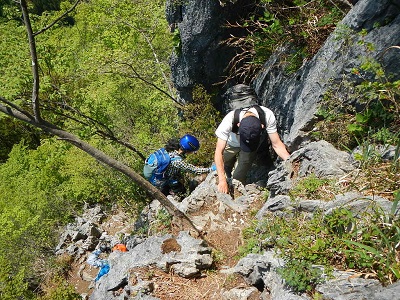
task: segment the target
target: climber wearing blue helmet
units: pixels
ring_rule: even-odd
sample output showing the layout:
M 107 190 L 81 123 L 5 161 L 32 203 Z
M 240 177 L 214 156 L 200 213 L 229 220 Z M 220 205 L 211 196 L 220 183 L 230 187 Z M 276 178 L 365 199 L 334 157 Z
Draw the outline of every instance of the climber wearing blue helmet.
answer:
M 199 150 L 200 146 L 200 143 L 197 138 L 189 134 L 185 134 L 181 139 L 174 138 L 169 140 L 165 146 L 165 149 L 169 156 L 169 163 L 162 175 L 162 179 L 152 183 L 162 191 L 166 195 L 180 195 L 184 194 L 186 190 L 183 183 L 183 173 L 190 173 L 198 175 L 211 172 L 216 170 L 215 164 L 209 168 L 198 167 L 184 161 L 185 155 Z
M 180 139 L 179 144 L 181 149 L 187 152 L 193 152 L 199 150 L 200 146 L 200 144 L 198 140 L 194 136 L 187 134 Z

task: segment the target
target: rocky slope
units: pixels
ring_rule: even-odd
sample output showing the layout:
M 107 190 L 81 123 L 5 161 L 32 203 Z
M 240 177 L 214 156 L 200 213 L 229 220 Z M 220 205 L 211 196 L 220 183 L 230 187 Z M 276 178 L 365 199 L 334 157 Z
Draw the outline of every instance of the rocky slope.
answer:
M 72 255 L 76 261 L 70 279 L 82 295 L 93 300 L 112 299 L 310 299 L 309 295 L 296 295 L 286 287 L 276 271 L 283 263 L 273 252 L 267 251 L 261 255 L 250 255 L 238 261 L 238 247 L 243 244 L 241 232 L 256 218 L 261 218 L 266 214 L 281 216 L 287 211 L 304 211 L 311 215 L 317 210 L 328 214 L 337 206 L 348 208 L 356 213 L 369 208 L 372 203 L 388 214 L 392 204 L 389 200 L 379 196 L 360 195 L 356 190 L 334 196 L 333 201 L 325 202 L 318 199 L 297 200 L 295 206 L 287 195 L 297 180 L 313 173 L 320 178 L 341 178 L 340 182 L 359 168 L 350 154 L 337 150 L 325 141 L 310 143 L 307 138 L 315 123 L 318 106 L 325 93 L 345 77 L 356 85 L 359 79 L 351 71 L 367 55 L 381 60 L 386 67 L 386 72 L 394 78 L 400 78 L 399 54 L 391 46 L 400 45 L 400 0 L 359 0 L 313 59 L 305 63 L 295 74 L 286 75 L 281 57 L 287 49 L 272 56 L 253 84 L 262 103 L 275 111 L 284 142 L 288 144 L 293 152 L 289 161 L 275 165 L 273 170 L 259 165 L 254 169 L 252 181 L 258 183 L 245 186 L 233 181 L 234 190 L 231 195 L 219 194 L 216 189 L 215 174 L 211 174 L 189 197 L 174 204 L 189 216 L 197 230 L 182 220 L 173 219 L 172 227 L 156 234 L 152 229 L 165 226 L 162 210 L 154 200 L 138 220 L 117 216 L 107 218 L 99 208 L 91 209 L 74 223 L 67 226 L 56 252 L 60 255 Z M 191 89 L 198 82 L 210 88 L 221 74 L 231 55 L 218 43 L 227 33 L 220 27 L 225 19 L 239 17 L 244 1 L 222 1 L 205 0 L 178 3 L 168 1 L 167 16 L 172 29 L 179 28 L 181 39 L 180 53 L 171 60 L 173 80 L 183 100 L 190 100 Z M 397 299 L 400 287 L 398 283 L 385 287 L 375 280 L 357 277 L 351 272 L 337 271 L 335 278 L 318 285 L 317 290 L 324 299 Z M 114 244 L 123 239 L 130 251 L 103 254 L 110 265 L 110 271 L 96 282 L 92 281 L 99 270 L 86 264 L 87 256 L 103 242 Z M 381 156 L 394 160 L 395 150 L 389 147 Z M 361 40 L 376 45 L 371 51 L 359 46 Z M 346 27 L 347 39 L 336 39 Z M 264 187 L 270 191 L 268 198 L 264 197 Z M 137 232 L 150 233 L 147 237 Z
M 356 169 L 357 165 L 350 154 L 337 150 L 328 143 L 323 141 L 312 143 L 293 153 L 290 159 L 271 172 L 267 187 L 271 192 L 266 200 L 262 187 L 255 184 L 243 185 L 234 181 L 232 195 L 217 193 L 215 174 L 210 174 L 191 195 L 175 205 L 191 219 L 197 231 L 189 224 L 177 219 L 173 220 L 172 227 L 168 230 L 145 236 L 137 233 L 152 227 L 162 228 L 159 215 L 162 209 L 157 201 L 153 201 L 135 223 L 128 218 L 115 221 L 116 216 L 104 222 L 103 212 L 97 208 L 91 209 L 74 224 L 70 224 L 61 239 L 58 249 L 59 255 L 67 253 L 76 257 L 76 266 L 71 275 L 76 280 L 71 280 L 82 295 L 92 300 L 109 299 L 239 299 L 312 299 L 307 295 L 296 295 L 285 286 L 277 271 L 285 263 L 270 249 L 261 254 L 251 254 L 239 260 L 238 247 L 243 245 L 242 232 L 255 219 L 261 219 L 267 214 L 279 216 L 291 211 L 303 211 L 312 215 L 316 210 L 328 214 L 338 207 L 344 207 L 356 213 L 379 207 L 387 215 L 391 210 L 393 202 L 381 197 L 364 195 L 354 191 L 336 195 L 332 201 L 313 199 L 291 201 L 287 193 L 296 178 L 307 177 L 312 171 L 322 178 L 337 178 L 345 176 Z M 394 299 L 400 288 L 398 282 L 385 288 L 375 279 L 361 278 L 351 271 L 334 271 L 336 277 L 316 286 L 323 299 Z M 96 282 L 92 281 L 99 270 L 88 265 L 86 261 L 89 254 L 103 243 L 114 244 L 122 240 L 127 244 L 128 252 L 114 251 L 103 256 L 110 264 L 110 271 Z M 381 155 L 393 159 L 396 150 L 392 149 Z

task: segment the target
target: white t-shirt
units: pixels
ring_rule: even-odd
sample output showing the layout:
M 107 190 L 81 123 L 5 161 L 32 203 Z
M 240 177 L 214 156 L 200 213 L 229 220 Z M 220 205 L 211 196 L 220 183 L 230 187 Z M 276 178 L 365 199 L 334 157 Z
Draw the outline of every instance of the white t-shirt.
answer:
M 231 147 L 240 147 L 240 135 L 232 132 L 232 125 L 234 117 L 234 111 L 231 111 L 225 116 L 215 132 L 216 136 L 221 139 L 227 141 Z M 265 121 L 267 133 L 273 133 L 277 132 L 276 123 L 276 119 L 272 111 L 264 106 L 259 106 L 264 110 L 265 114 L 266 122 Z M 252 107 L 252 108 L 241 110 L 239 117 L 239 122 L 241 121 L 245 113 L 249 111 L 255 114 L 255 116 L 259 118 L 258 112 L 257 112 L 256 108 Z

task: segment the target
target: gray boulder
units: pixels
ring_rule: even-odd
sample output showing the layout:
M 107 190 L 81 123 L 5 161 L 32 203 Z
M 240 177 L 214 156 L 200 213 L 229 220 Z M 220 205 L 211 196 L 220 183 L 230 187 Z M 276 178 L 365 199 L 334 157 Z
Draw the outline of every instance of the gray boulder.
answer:
M 268 251 L 261 255 L 257 254 L 250 254 L 240 260 L 234 268 L 234 272 L 242 275 L 248 284 L 255 286 L 260 290 L 265 291 L 269 291 L 270 300 L 295 300 L 308 299 L 310 298 L 294 294 L 286 287 L 284 282 L 277 272 L 278 269 L 284 266 L 284 262 L 276 255 L 272 251 Z
M 136 291 L 151 293 L 151 283 L 147 283 L 143 284 L 143 278 L 137 278 L 134 269 L 149 266 L 155 266 L 167 272 L 173 272 L 182 277 L 189 278 L 201 276 L 201 271 L 207 269 L 212 265 L 211 248 L 207 247 L 202 240 L 194 239 L 186 232 L 182 231 L 175 239 L 172 235 L 157 236 L 153 236 L 146 239 L 127 252 L 113 252 L 109 255 L 108 259 L 110 267 L 110 271 L 96 282 L 94 290 L 90 297 L 91 300 L 118 299 L 125 299 L 126 293 L 130 294 Z M 110 289 L 117 286 L 124 278 L 128 278 L 128 282 L 124 287 L 125 292 L 115 297 Z M 137 298 L 140 299 L 148 299 L 146 298 Z M 137 287 L 138 283 L 141 286 Z M 132 282 L 136 283 L 134 286 Z
M 275 169 L 268 174 L 268 178 L 267 187 L 270 191 L 272 196 L 280 194 L 286 194 L 292 188 L 293 169 L 294 166 L 298 166 L 296 177 L 301 178 L 314 174 L 320 178 L 333 178 L 343 176 L 355 169 L 353 164 L 354 162 L 350 154 L 336 149 L 326 141 L 310 142 L 302 148 L 292 153 L 288 160 L 281 164 Z

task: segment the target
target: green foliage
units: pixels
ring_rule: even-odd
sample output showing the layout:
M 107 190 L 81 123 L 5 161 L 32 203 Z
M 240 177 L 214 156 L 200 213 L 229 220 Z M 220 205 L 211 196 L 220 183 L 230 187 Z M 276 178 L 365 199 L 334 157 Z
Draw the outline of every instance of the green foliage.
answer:
M 172 217 L 164 208 L 160 208 L 157 212 L 156 216 L 155 216 L 154 220 L 151 221 L 151 223 L 146 225 L 146 226 L 141 227 L 137 233 L 137 234 L 141 234 L 145 236 L 148 236 L 167 233 L 170 230 L 172 222 Z
M 85 3 L 79 6 L 75 26 L 71 28 L 61 28 L 51 42 L 52 49 L 59 49 L 60 35 L 64 36 L 67 29 L 72 37 L 67 40 L 62 38 L 68 46 L 64 48 L 69 52 L 62 51 L 56 56 L 52 55 L 52 64 L 56 67 L 55 63 L 69 63 L 65 66 L 61 65 L 62 69 L 67 69 L 70 73 L 67 79 L 61 81 L 67 97 L 74 100 L 73 105 L 79 107 L 80 111 L 113 129 L 119 138 L 130 142 L 145 153 L 149 152 L 149 145 L 157 143 L 164 143 L 176 129 L 178 120 L 177 111 L 166 96 L 154 88 L 150 83 L 159 87 L 163 90 L 168 91 L 168 82 L 164 81 L 163 76 L 168 77 L 168 57 L 172 43 L 166 36 L 167 23 L 164 19 L 164 7 L 161 1 L 152 1 L 142 0 L 133 7 L 129 1 L 118 1 L 118 6 L 104 1 L 100 4 Z M 82 128 L 81 135 L 86 136 L 91 135 L 97 128 Z M 156 54 L 158 60 L 153 59 Z M 50 78 L 49 83 L 54 79 Z
M 400 237 L 400 222 L 394 215 L 400 200 L 400 195 L 397 194 L 392 209 L 392 214 L 385 216 L 380 210 L 375 210 L 372 202 L 370 209 L 360 212 L 356 215 L 344 207 L 333 210 L 328 214 L 316 213 L 311 217 L 299 212 L 288 214 L 283 217 L 268 215 L 262 220 L 243 231 L 243 237 L 246 243 L 242 248 L 242 256 L 251 252 L 258 253 L 268 248 L 273 248 L 285 262 L 284 268 L 279 271 L 289 286 L 297 292 L 310 292 L 316 284 L 320 283 L 322 271 L 329 276 L 333 267 L 342 270 L 351 269 L 379 279 L 384 284 L 398 280 L 400 273 L 400 265 L 397 260 L 398 250 L 398 241 Z M 312 266 L 320 265 L 321 269 Z
M 390 283 L 400 279 L 400 265 L 398 261 L 398 242 L 400 238 L 400 220 L 394 220 L 392 216 L 383 220 L 381 215 L 377 213 L 376 214 L 368 215 L 365 221 L 360 224 L 351 239 L 343 239 L 347 246 L 344 252 L 346 255 L 346 263 L 349 268 L 355 268 L 364 273 L 373 274 L 383 283 Z M 396 210 L 400 199 L 400 195 L 397 195 L 392 211 Z
M 375 142 L 380 143 L 394 142 L 394 133 L 390 134 L 390 129 L 387 127 L 390 127 L 396 117 L 393 113 L 387 111 L 381 102 L 371 102 L 365 110 L 355 115 L 355 122 L 348 125 L 347 130 L 356 138 L 361 138 L 367 136 L 371 136 Z
M 316 285 L 323 282 L 323 272 L 320 268 L 312 266 L 310 262 L 306 260 L 291 260 L 286 263 L 284 268 L 278 270 L 278 272 L 282 277 L 287 285 L 292 288 L 293 291 L 299 293 L 310 292 L 314 289 Z
M 0 251 L 0 261 L 1 265 L 0 274 L 0 293 L 1 299 L 9 300 L 13 300 L 18 299 L 22 297 L 26 297 L 26 299 L 31 299 L 34 294 L 27 289 L 28 284 L 25 280 L 26 270 L 22 267 L 16 270 L 15 269 L 12 262 L 5 260 L 3 261 L 2 253 Z
M 260 242 L 258 239 L 254 238 L 250 238 L 248 239 L 247 239 L 245 244 L 240 246 L 238 250 L 238 258 L 245 257 L 247 254 L 252 253 L 260 253 L 261 249 L 260 248 Z
M 257 230 L 258 222 L 254 222 L 248 227 L 243 229 L 242 231 L 242 235 L 245 242 L 244 244 L 239 247 L 238 252 L 238 258 L 245 257 L 247 254 L 252 253 L 260 253 L 261 249 L 261 243 L 258 236 L 257 235 Z
M 328 141 L 338 149 L 351 149 L 357 146 L 357 142 L 353 136 L 349 134 L 348 130 L 348 126 L 351 121 L 352 123 L 353 116 L 347 113 L 337 113 L 327 108 L 320 108 L 317 113 L 317 114 L 321 119 L 315 127 L 316 129 L 310 134 L 313 139 L 318 140 L 324 140 Z M 326 95 L 326 98 L 330 97 Z
M 276 18 L 274 14 L 267 10 L 264 13 L 264 15 L 259 17 L 259 21 L 268 25 L 267 27 L 263 28 L 260 32 L 256 31 L 253 35 L 248 36 L 247 38 L 254 46 L 254 50 L 256 54 L 254 62 L 260 64 L 264 63 L 266 58 L 270 56 L 275 48 L 277 40 L 283 35 L 284 29 L 280 20 Z M 251 17 L 251 21 L 255 22 L 255 18 Z M 265 39 L 267 35 L 270 39 Z
M 171 225 L 172 217 L 170 214 L 163 209 L 162 209 L 158 211 L 156 218 L 163 227 L 169 227 Z
M 280 47 L 290 45 L 290 51 L 282 59 L 283 68 L 289 74 L 296 72 L 303 63 L 303 61 L 312 57 L 319 49 L 326 39 L 329 34 L 335 29 L 336 25 L 343 17 L 350 8 L 350 6 L 343 3 L 334 3 L 331 1 L 306 1 L 302 0 L 290 1 L 261 0 L 260 4 L 262 8 L 258 6 L 256 11 L 245 19 L 239 26 L 244 29 L 249 33 L 246 37 L 238 36 L 232 36 L 225 41 L 228 46 L 235 47 L 239 52 L 231 62 L 231 69 L 232 74 L 229 74 L 229 78 L 239 77 L 250 81 L 257 73 L 268 58 Z
M 56 226 L 65 223 L 74 212 L 76 205 L 72 199 L 62 198 L 62 186 L 69 178 L 61 171 L 69 149 L 59 143 L 48 141 L 36 150 L 29 150 L 22 145 L 15 146 L 11 153 L 8 161 L 0 166 L 0 220 L 1 225 L 0 232 L 0 262 L 1 276 L 8 277 L 4 290 L 4 299 L 11 295 L 9 290 L 18 291 L 23 295 L 30 293 L 24 283 L 27 278 L 35 278 L 39 275 L 34 267 L 37 257 L 42 255 L 47 256 L 48 250 L 54 248 L 57 237 L 55 236 Z M 93 195 L 97 192 L 92 190 Z
M 360 64 L 352 69 L 351 74 L 347 75 L 353 77 L 351 81 L 344 75 L 343 81 L 332 85 L 332 89 L 325 94 L 323 104 L 320 111 L 330 112 L 327 114 L 319 114 L 323 119 L 319 126 L 326 131 L 322 136 L 320 132 L 314 135 L 324 138 L 340 148 L 350 149 L 357 145 L 362 144 L 366 142 L 370 144 L 397 144 L 399 140 L 400 122 L 399 115 L 400 117 L 400 81 L 391 80 L 391 74 L 387 74 L 383 66 L 373 57 L 372 53 L 375 49 L 375 45 L 365 41 L 366 32 L 362 31 L 358 37 L 358 45 L 365 51 L 365 56 L 360 57 Z M 338 38 L 345 39 L 349 45 L 351 42 L 349 36 L 351 32 L 349 28 L 342 28 L 347 34 L 340 35 L 339 29 Z M 354 76 L 358 79 L 360 83 L 354 85 Z M 341 141 L 337 133 L 345 139 Z
M 61 9 L 60 8 L 60 4 L 61 0 L 35 0 L 31 1 L 31 8 L 32 12 L 38 15 L 40 15 L 47 11 L 52 11 Z
M 400 183 L 400 175 L 399 171 L 400 169 L 399 160 L 397 159 L 400 142 L 397 145 L 394 152 L 394 159 L 391 161 L 384 160 L 382 157 L 382 151 L 386 151 L 390 145 L 381 146 L 369 143 L 368 141 L 364 141 L 358 148 L 360 150 L 354 153 L 354 158 L 358 161 L 361 172 L 353 176 L 349 176 L 347 180 L 350 184 L 352 190 L 358 190 L 365 194 L 382 196 L 391 200 L 394 200 L 399 189 Z
M 178 112 L 167 95 L 159 90 L 170 94 L 169 69 L 168 60 L 172 45 L 172 39 L 167 32 L 168 26 L 164 16 L 164 1 L 140 0 L 133 7 L 129 1 L 120 0 L 116 2 L 107 0 L 95 3 L 83 2 L 70 15 L 74 20 L 73 26 L 60 23 L 36 37 L 36 44 L 41 72 L 39 96 L 44 107 L 44 118 L 86 139 L 99 131 L 113 130 L 116 137 L 134 144 L 139 151 L 146 153 L 153 149 L 148 145 L 161 144 L 176 133 L 179 121 Z M 0 48 L 9 50 L 0 52 L 1 81 L 0 94 L 8 99 L 15 99 L 16 104 L 28 104 L 31 93 L 31 65 L 24 27 L 15 21 L 11 20 L 0 24 L 0 30 L 5 33 L 0 42 Z M 34 31 L 38 30 L 52 22 L 57 16 L 61 15 L 62 11 L 49 11 L 40 16 L 32 16 L 32 24 Z M 65 104 L 75 109 L 66 111 L 71 118 L 66 118 Z M 78 124 L 72 120 L 77 118 L 84 120 Z M 69 8 L 71 4 L 63 3 L 64 9 Z
M 216 266 L 217 265 L 223 261 L 226 257 L 226 256 L 223 251 L 216 249 L 214 249 L 213 247 L 211 255 L 213 260 L 213 262 Z
M 172 35 L 172 39 L 175 51 L 179 57 L 181 54 L 181 50 L 182 52 L 181 46 L 182 48 L 181 42 L 181 38 L 179 30 L 179 28 L 175 28 L 173 33 Z
M 0 115 L 0 141 L 1 139 L 0 148 L 0 163 L 5 162 L 8 156 L 8 154 L 11 150 L 14 144 L 16 144 L 23 140 L 25 145 L 32 149 L 36 148 L 39 145 L 41 134 L 38 129 L 32 128 L 22 123 L 8 117 L 2 118 Z
M 360 145 L 360 152 L 354 154 L 354 158 L 358 161 L 360 162 L 360 166 L 364 169 L 371 168 L 377 163 L 378 163 L 382 160 L 381 156 L 376 149 L 374 145 L 369 144 L 367 143 L 369 142 L 365 141 Z
M 304 48 L 299 48 L 294 51 L 286 57 L 285 68 L 285 72 L 288 74 L 292 74 L 296 72 L 302 65 L 304 60 L 308 57 L 307 50 Z
M 29 50 L 29 46 L 26 42 L 26 36 L 23 25 L 22 27 L 19 22 L 13 20 L 0 22 L 0 32 L 2 32 L 2 37 L 0 40 L 0 49 L 5 49 L 0 52 L 0 76 L 2 84 L 0 86 L 0 95 L 8 99 L 18 99 L 18 104 L 24 104 L 20 97 L 24 95 L 30 95 L 30 80 L 31 76 L 30 61 L 26 54 Z M 9 51 L 5 51 L 6 48 Z
M 97 203 L 111 204 L 119 201 L 134 213 L 140 204 L 140 198 L 131 198 L 138 193 L 132 183 L 100 165 L 95 160 L 76 148 L 61 141 L 47 140 L 36 150 L 30 150 L 22 144 L 15 146 L 11 152 L 7 161 L 0 166 L 0 257 L 0 276 L 8 279 L 4 288 L 4 297 L 8 297 L 10 289 L 15 293 L 20 289 L 14 289 L 14 285 L 22 288 L 21 294 L 30 293 L 26 290 L 27 285 L 23 283 L 27 277 L 35 278 L 39 275 L 33 266 L 37 257 L 43 255 L 47 257 L 50 249 L 54 248 L 57 241 L 56 230 L 58 226 L 64 224 L 81 209 L 84 203 L 92 204 Z M 68 291 L 63 289 L 62 294 Z
M 336 235 L 340 238 L 352 230 L 356 220 L 352 212 L 344 208 L 340 208 L 335 210 L 330 214 L 325 216 L 323 221 L 329 233 Z
M 123 206 L 130 205 L 132 210 L 136 211 L 137 207 L 141 205 L 143 200 L 143 192 L 139 191 L 138 187 L 127 178 L 113 170 L 104 167 L 90 156 L 78 149 L 71 147 L 68 152 L 61 170 L 66 179 L 59 187 L 57 194 L 62 198 L 71 200 L 78 207 L 86 203 L 91 204 L 100 203 L 106 205 L 119 202 Z
M 354 157 L 359 163 L 362 172 L 349 176 L 346 181 L 351 188 L 370 195 L 381 195 L 392 200 L 400 183 L 398 160 L 386 161 L 382 158 L 382 150 L 391 145 L 399 146 L 400 140 L 400 108 L 399 104 L 400 98 L 399 82 L 391 79 L 391 75 L 383 67 L 379 62 L 372 58 L 372 52 L 376 46 L 367 43 L 364 38 L 367 32 L 363 31 L 353 39 L 348 38 L 349 29 L 343 28 L 343 37 L 349 45 L 357 39 L 359 47 L 363 48 L 365 55 L 360 58 L 359 66 L 353 68 L 350 74 L 346 74 L 341 82 L 331 84 L 333 88 L 324 95 L 324 100 L 318 114 L 321 120 L 312 135 L 317 139 L 327 140 L 340 149 L 351 151 L 357 146 L 360 151 L 354 153 Z M 353 83 L 356 76 L 358 84 Z
M 75 291 L 73 286 L 70 286 L 64 278 L 55 278 L 53 282 L 52 281 L 53 286 L 48 288 L 45 295 L 37 299 L 44 300 L 78 300 L 82 299 L 81 295 L 79 294 Z
M 289 193 L 292 198 L 295 199 L 300 197 L 310 199 L 322 199 L 329 200 L 331 196 L 326 194 L 326 190 L 321 189 L 326 186 L 333 187 L 333 180 L 318 178 L 314 173 L 308 176 L 303 178 L 297 182 L 295 186 L 293 187 Z
M 221 119 L 220 113 L 214 108 L 211 96 L 207 94 L 203 87 L 199 86 L 196 86 L 193 91 L 193 101 L 185 106 L 183 109 L 183 121 L 180 127 L 180 131 L 181 135 L 188 133 L 192 134 L 198 138 L 201 146 L 199 151 L 194 155 L 188 156 L 188 161 L 189 161 L 197 165 L 202 164 L 208 166 L 213 162 L 216 139 L 211 139 L 209 138 L 215 136 L 215 130 Z

